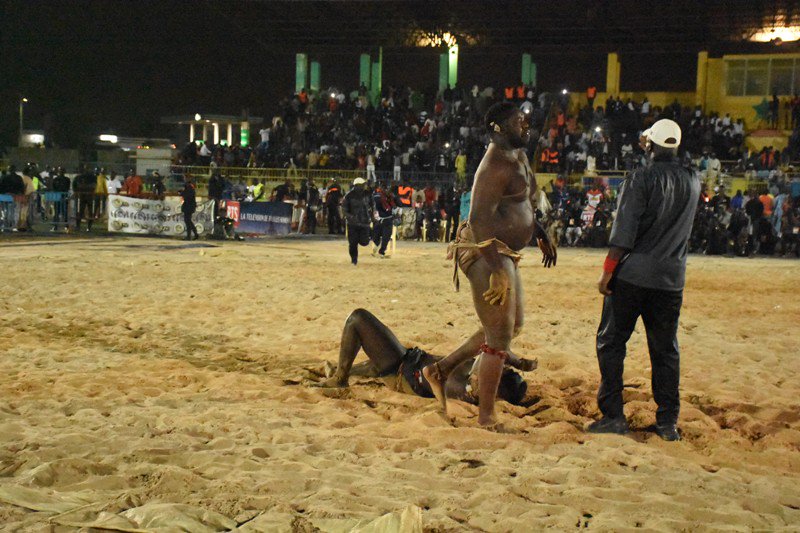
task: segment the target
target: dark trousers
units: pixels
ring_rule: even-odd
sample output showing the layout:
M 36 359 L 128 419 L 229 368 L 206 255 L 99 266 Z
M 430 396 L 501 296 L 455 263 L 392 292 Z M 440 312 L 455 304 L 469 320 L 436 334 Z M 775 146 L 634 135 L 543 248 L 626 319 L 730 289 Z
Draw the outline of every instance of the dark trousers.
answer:
M 87 221 L 87 227 L 91 229 L 94 217 L 94 195 L 86 194 L 82 194 L 78 196 L 78 201 L 76 217 L 76 228 L 80 229 L 81 221 L 84 217 Z
M 341 233 L 342 221 L 339 211 L 338 206 L 328 206 L 328 224 L 329 234 L 337 234 Z
M 188 241 L 191 237 L 193 233 L 196 238 L 200 238 L 199 237 L 196 227 L 192 219 L 193 213 L 184 212 L 183 215 L 187 234 L 186 238 Z
M 318 208 L 315 206 L 310 206 L 306 208 L 306 233 L 311 234 L 315 234 L 317 221 L 317 212 Z
M 393 223 L 392 217 L 387 217 L 374 223 L 373 228 L 373 241 L 375 245 L 379 247 L 379 254 L 384 255 L 392 235 Z
M 449 242 L 450 241 L 454 241 L 456 237 L 456 234 L 459 223 L 459 213 L 453 213 L 447 215 L 445 234 L 445 240 Z
M 603 415 L 614 418 L 623 416 L 623 374 L 626 345 L 640 315 L 644 323 L 651 362 L 653 395 L 657 406 L 656 420 L 658 424 L 676 424 L 679 412 L 679 348 L 677 338 L 677 331 L 683 293 L 679 291 L 668 291 L 644 288 L 616 279 L 612 295 L 604 298 L 601 320 L 596 339 L 596 347 L 601 375 L 601 382 L 598 394 L 598 404 Z
M 352 262 L 356 265 L 358 258 L 358 246 L 365 246 L 369 244 L 370 240 L 370 227 L 360 226 L 348 225 L 348 232 L 349 254 Z
M 53 222 L 55 228 L 59 223 L 63 223 L 65 226 L 68 222 L 68 205 L 69 201 L 65 198 L 54 202 L 54 217 Z

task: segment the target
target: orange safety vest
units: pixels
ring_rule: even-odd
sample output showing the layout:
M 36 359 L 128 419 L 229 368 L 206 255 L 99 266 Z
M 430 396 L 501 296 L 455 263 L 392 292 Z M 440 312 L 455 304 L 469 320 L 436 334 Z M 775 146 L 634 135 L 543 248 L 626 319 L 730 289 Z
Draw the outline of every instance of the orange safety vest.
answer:
M 521 85 L 516 87 L 516 92 L 517 98 L 521 100 L 525 98 L 525 85 Z
M 540 161 L 543 163 L 548 163 L 550 158 L 550 152 L 549 148 L 545 148 L 542 152 L 541 154 Z
M 547 161 L 551 164 L 555 164 L 555 165 L 559 164 L 559 151 L 556 149 L 549 151 L 549 161 Z
M 409 208 L 412 204 L 412 199 L 414 191 L 413 187 L 407 186 L 398 186 L 397 193 L 400 204 Z
M 509 100 L 513 99 L 514 95 L 514 88 L 512 87 L 506 87 L 504 90 L 505 97 L 508 101 Z
M 299 99 L 301 103 L 305 104 L 308 103 L 308 95 L 305 91 L 301 91 L 298 96 Z
M 596 87 L 592 86 L 587 88 L 586 95 L 587 95 L 587 99 L 591 99 L 595 98 L 597 90 Z

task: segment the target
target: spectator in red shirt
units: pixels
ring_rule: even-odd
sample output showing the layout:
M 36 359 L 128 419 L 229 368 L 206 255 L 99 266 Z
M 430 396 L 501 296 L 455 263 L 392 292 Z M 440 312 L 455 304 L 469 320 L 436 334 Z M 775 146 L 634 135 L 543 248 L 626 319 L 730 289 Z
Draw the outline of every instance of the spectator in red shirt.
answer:
M 124 186 L 125 192 L 127 196 L 138 197 L 141 195 L 143 182 L 141 177 L 137 175 L 132 171 L 130 171 L 128 176 L 125 181 Z

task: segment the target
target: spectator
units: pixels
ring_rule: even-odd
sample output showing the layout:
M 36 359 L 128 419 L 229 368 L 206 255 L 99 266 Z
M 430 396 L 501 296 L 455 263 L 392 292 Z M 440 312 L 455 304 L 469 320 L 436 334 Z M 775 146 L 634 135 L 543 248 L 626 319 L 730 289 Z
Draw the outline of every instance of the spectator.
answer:
M 141 177 L 136 174 L 132 170 L 128 172 L 128 176 L 125 181 L 123 188 L 124 193 L 128 196 L 134 197 L 138 197 L 141 195 L 143 182 Z
M 342 220 L 340 212 L 340 205 L 343 197 L 340 185 L 335 178 L 328 188 L 325 198 L 325 206 L 327 214 L 329 234 L 340 234 L 344 233 L 342 226 Z
M 115 195 L 119 193 L 123 187 L 123 183 L 122 181 L 115 171 L 112 170 L 107 180 L 106 189 L 109 194 L 113 194 Z
M 183 200 L 181 211 L 183 215 L 186 232 L 186 236 L 183 240 L 195 240 L 199 238 L 197 229 L 192 219 L 197 207 L 195 187 L 191 176 L 187 175 L 184 178 L 184 187 L 180 194 Z M 192 239 L 192 233 L 194 236 Z
M 100 169 L 99 173 L 96 176 L 96 180 L 94 192 L 93 207 L 93 212 L 95 217 L 98 217 L 105 213 L 105 208 L 109 191 L 108 192 L 106 173 L 105 169 Z
M 94 218 L 94 193 L 97 181 L 96 176 L 91 172 L 81 167 L 78 174 L 75 178 L 72 183 L 73 192 L 77 200 L 76 211 L 76 223 L 75 227 L 76 231 L 80 231 L 81 221 L 84 217 L 87 221 L 87 232 L 91 231 Z
M 68 222 L 68 196 L 71 185 L 69 178 L 66 176 L 63 168 L 59 168 L 57 176 L 53 178 L 52 187 L 53 192 L 60 193 L 60 199 L 55 202 L 54 211 L 53 227 L 51 231 L 57 231 L 59 223 L 63 224 L 66 229 Z

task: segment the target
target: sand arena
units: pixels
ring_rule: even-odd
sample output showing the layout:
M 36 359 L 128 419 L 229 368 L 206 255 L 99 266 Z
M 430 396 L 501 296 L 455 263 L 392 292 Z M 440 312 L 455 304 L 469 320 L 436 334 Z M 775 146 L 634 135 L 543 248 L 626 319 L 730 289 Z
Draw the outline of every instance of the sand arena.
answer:
M 626 411 L 636 431 L 629 436 L 589 436 L 580 429 L 598 414 L 594 399 L 599 377 L 593 346 L 601 301 L 594 287 L 604 252 L 561 249 L 557 269 L 541 269 L 538 250 L 528 249 L 522 264 L 527 313 L 525 330 L 513 345 L 520 355 L 539 358 L 539 370 L 524 374 L 530 385 L 525 407 L 499 403 L 499 415 L 513 434 L 495 434 L 476 428 L 476 407 L 453 404 L 462 427 L 450 428 L 435 414 L 433 401 L 401 394 L 377 379 L 353 379 L 351 390 L 337 393 L 307 387 L 308 378 L 327 361 L 335 362 L 342 323 L 352 308 L 367 307 L 392 328 L 402 342 L 445 355 L 477 326 L 468 291 L 453 293 L 442 245 L 403 243 L 389 262 L 365 257 L 356 269 L 349 264 L 345 242 L 284 240 L 192 246 L 166 240 L 112 239 L 3 242 L 0 260 L 0 523 L 3 530 L 66 531 L 93 524 L 131 531 L 183 525 L 188 530 L 307 531 L 393 530 L 458 531 L 536 531 L 544 528 L 616 530 L 797 530 L 800 526 L 800 368 L 796 335 L 800 322 L 800 269 L 792 261 L 691 256 L 679 337 L 682 345 L 682 443 L 667 443 L 642 430 L 655 421 L 642 323 L 631 340 L 626 368 Z

